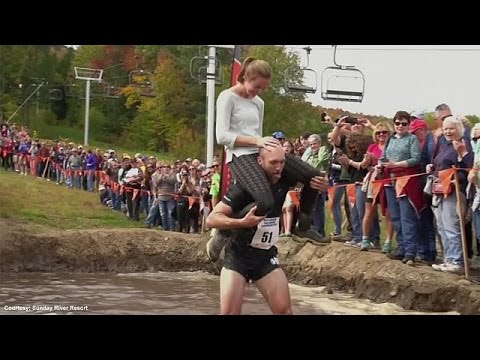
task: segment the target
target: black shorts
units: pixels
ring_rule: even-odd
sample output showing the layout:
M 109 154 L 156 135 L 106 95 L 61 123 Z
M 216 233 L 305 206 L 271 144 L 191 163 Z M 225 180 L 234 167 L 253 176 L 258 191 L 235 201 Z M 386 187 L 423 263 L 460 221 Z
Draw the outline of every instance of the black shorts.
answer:
M 228 241 L 225 248 L 224 268 L 237 272 L 245 278 L 247 282 L 251 281 L 254 282 L 262 278 L 267 275 L 275 269 L 280 267 L 277 257 L 277 249 L 274 245 L 268 250 L 257 249 L 247 245 L 239 246 L 232 241 Z

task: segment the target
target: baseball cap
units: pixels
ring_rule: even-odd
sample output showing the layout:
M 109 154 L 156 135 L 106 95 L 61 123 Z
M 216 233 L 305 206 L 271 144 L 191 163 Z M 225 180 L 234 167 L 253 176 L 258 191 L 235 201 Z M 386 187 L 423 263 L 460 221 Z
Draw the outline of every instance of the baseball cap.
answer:
M 417 118 L 411 122 L 410 127 L 410 132 L 413 133 L 416 131 L 421 128 L 427 128 L 427 125 L 425 121 Z
M 272 136 L 273 137 L 276 139 L 284 139 L 286 138 L 284 133 L 281 131 L 277 131 L 273 133 Z
M 410 113 L 410 117 L 413 118 L 424 120 L 425 118 L 424 112 L 423 111 L 419 111 L 415 110 Z

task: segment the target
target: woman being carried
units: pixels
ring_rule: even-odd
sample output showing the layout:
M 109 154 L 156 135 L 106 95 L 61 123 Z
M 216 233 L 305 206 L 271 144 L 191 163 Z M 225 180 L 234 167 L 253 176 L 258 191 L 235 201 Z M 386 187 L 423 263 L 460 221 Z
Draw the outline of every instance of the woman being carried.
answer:
M 236 85 L 221 92 L 217 100 L 216 136 L 218 143 L 226 147 L 226 161 L 229 165 L 235 180 L 253 196 L 257 207 L 256 215 L 265 215 L 271 210 L 274 201 L 266 175 L 257 162 L 258 153 L 260 148 L 269 149 L 278 145 L 279 141 L 270 136 L 263 137 L 264 102 L 258 95 L 264 91 L 270 84 L 272 76 L 272 71 L 270 66 L 267 62 L 249 57 L 244 60 Z M 316 176 L 321 176 L 321 172 L 292 155 L 287 155 L 284 170 L 287 176 L 304 184 L 301 206 L 297 227 L 293 231 L 294 235 L 307 240 L 318 245 L 327 242 L 317 231 L 310 229 L 311 219 L 310 215 L 318 192 L 309 187 L 310 180 Z M 207 244 L 207 255 L 212 247 Z M 325 191 L 328 183 L 325 179 Z M 221 250 L 221 246 L 214 246 L 216 248 Z

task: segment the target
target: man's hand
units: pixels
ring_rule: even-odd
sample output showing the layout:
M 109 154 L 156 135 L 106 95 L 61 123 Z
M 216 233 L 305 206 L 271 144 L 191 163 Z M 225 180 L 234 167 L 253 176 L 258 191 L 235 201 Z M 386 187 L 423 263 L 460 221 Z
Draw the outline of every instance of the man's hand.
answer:
M 242 219 L 242 227 L 254 227 L 258 225 L 266 216 L 259 216 L 255 215 L 255 212 L 257 208 L 256 204 Z
M 321 192 L 326 191 L 328 187 L 329 186 L 328 181 L 325 177 L 320 176 L 316 176 L 312 178 L 310 182 L 310 187 Z

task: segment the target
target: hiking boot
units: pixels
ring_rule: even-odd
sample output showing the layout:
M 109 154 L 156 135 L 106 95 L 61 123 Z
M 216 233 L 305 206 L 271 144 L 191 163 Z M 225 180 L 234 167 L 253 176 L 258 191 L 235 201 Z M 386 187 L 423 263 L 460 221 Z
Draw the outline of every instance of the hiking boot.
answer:
M 391 252 L 386 255 L 386 256 L 391 259 L 394 260 L 402 260 L 406 257 L 403 255 L 399 254 L 396 252 Z
M 361 241 L 357 241 L 353 239 L 349 241 L 347 241 L 343 244 L 346 246 L 347 246 L 360 248 L 361 246 Z
M 382 249 L 382 253 L 388 254 L 389 253 L 392 251 L 392 242 L 390 241 L 386 241 L 383 246 Z
M 405 264 L 410 266 L 414 266 L 415 264 L 415 257 L 411 255 L 407 255 L 400 261 Z
M 294 236 L 294 240 L 305 243 L 305 242 L 309 242 L 315 245 L 319 246 L 326 245 L 331 243 L 331 239 L 325 237 L 321 235 L 318 231 L 311 229 L 305 230 L 303 231 L 296 227 L 293 232 Z
M 338 234 L 331 234 L 331 236 L 330 236 L 332 241 L 343 242 L 345 243 L 346 242 L 351 240 L 351 236 L 347 234 L 346 235 Z
M 373 245 L 369 240 L 362 240 L 360 247 L 360 251 L 367 251 L 374 246 Z
M 432 266 L 433 263 L 434 265 L 434 261 L 427 260 L 422 258 L 416 257 L 415 259 L 415 263 L 421 265 Z
M 222 232 L 217 229 L 213 229 L 211 233 L 211 237 L 207 243 L 206 246 L 206 254 L 209 259 L 213 262 L 215 262 L 219 259 L 220 255 L 221 252 L 226 242 L 227 237 L 223 236 L 226 234 L 222 234 Z

